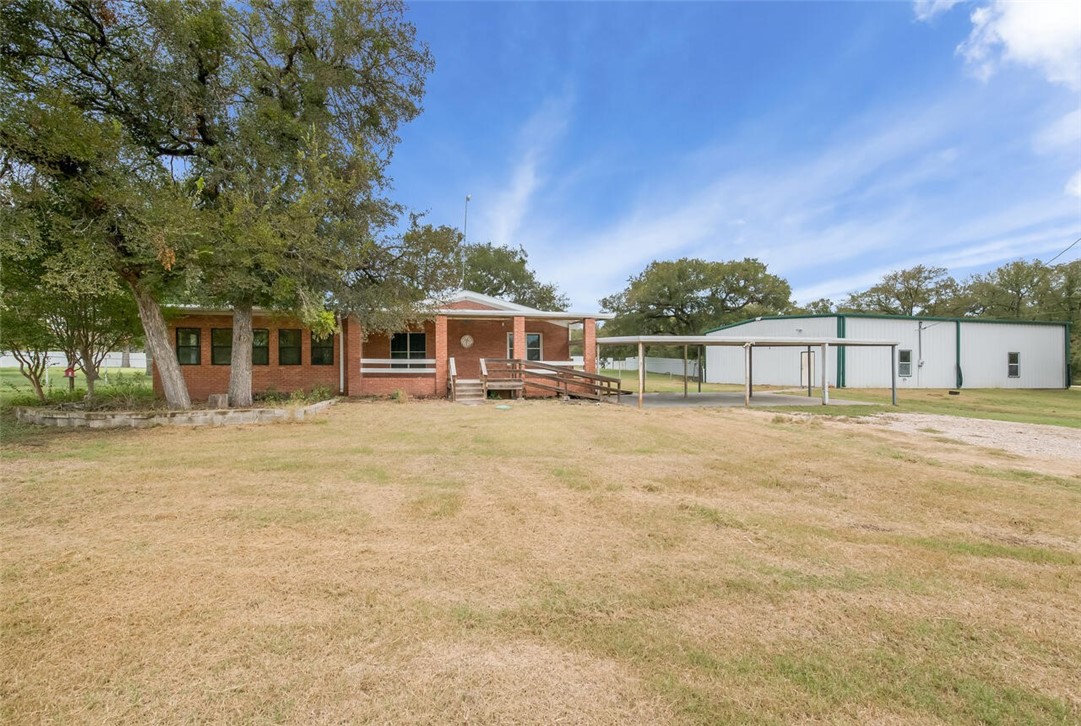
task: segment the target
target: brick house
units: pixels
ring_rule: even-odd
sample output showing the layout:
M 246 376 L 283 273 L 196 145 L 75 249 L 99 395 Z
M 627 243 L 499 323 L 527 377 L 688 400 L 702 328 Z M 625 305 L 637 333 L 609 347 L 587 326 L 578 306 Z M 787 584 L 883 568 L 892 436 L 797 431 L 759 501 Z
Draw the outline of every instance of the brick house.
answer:
M 446 397 L 454 380 L 472 381 L 482 376 L 482 359 L 530 362 L 534 366 L 545 365 L 571 368 L 570 333 L 572 327 L 581 326 L 583 354 L 579 369 L 586 373 L 596 373 L 596 320 L 612 318 L 610 314 L 543 311 L 463 290 L 434 311 L 433 319 L 406 330 L 390 334 L 365 334 L 357 319 L 342 318 L 339 332 L 322 340 L 295 320 L 256 310 L 253 316 L 252 390 L 256 394 L 270 390 L 286 392 L 323 386 L 344 396 L 388 395 L 400 390 L 414 397 Z M 191 308 L 176 312 L 169 320 L 170 335 L 193 401 L 228 391 L 232 332 L 232 311 Z M 161 395 L 160 378 L 154 369 L 154 389 Z

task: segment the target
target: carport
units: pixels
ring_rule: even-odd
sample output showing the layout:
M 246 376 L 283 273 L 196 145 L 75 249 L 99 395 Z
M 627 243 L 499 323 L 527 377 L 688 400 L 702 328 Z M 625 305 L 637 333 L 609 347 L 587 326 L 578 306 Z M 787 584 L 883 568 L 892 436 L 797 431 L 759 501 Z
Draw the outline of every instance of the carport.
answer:
M 702 347 L 717 346 L 744 347 L 744 405 L 749 408 L 753 394 L 753 352 L 756 347 L 794 347 L 821 350 L 821 361 L 827 361 L 830 347 L 889 347 L 891 351 L 891 397 L 893 405 L 897 405 L 897 366 L 896 349 L 899 343 L 894 341 L 842 338 L 724 337 L 708 335 L 692 336 L 666 335 L 600 337 L 596 341 L 597 345 L 637 345 L 638 367 L 638 407 L 643 408 L 645 381 L 645 352 L 648 345 L 683 347 L 684 375 L 684 397 L 688 397 L 687 372 L 688 353 L 690 346 Z M 822 406 L 829 404 L 828 366 L 821 365 Z M 808 395 L 811 395 L 812 383 L 808 375 Z

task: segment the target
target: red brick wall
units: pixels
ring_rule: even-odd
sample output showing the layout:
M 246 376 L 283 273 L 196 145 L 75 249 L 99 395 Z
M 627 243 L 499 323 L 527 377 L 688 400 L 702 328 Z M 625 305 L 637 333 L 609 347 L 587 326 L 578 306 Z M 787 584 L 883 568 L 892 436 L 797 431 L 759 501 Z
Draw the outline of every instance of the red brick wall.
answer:
M 445 307 L 447 309 L 462 310 L 466 309 L 471 310 L 501 310 L 502 308 L 487 304 L 463 300 L 447 304 Z
M 588 318 L 583 321 L 583 368 L 585 372 L 592 373 L 597 373 L 596 359 L 597 355 L 596 336 L 596 319 Z
M 360 358 L 379 359 L 390 359 L 390 336 L 386 334 L 370 334 L 361 345 L 361 352 L 355 369 L 357 386 L 356 392 L 350 391 L 350 395 L 389 396 L 400 390 L 413 397 L 427 398 L 445 396 L 445 390 L 437 390 L 436 376 L 428 373 L 420 374 L 360 374 Z M 435 322 L 427 321 L 422 325 L 411 328 L 409 332 L 424 332 L 426 336 L 426 358 L 436 358 L 436 339 Z
M 310 333 L 297 320 L 256 315 L 253 320 L 253 328 L 264 328 L 270 331 L 269 366 L 253 366 L 252 382 L 253 392 L 258 394 L 272 389 L 287 393 L 325 385 L 335 392 L 339 391 L 339 367 L 343 346 L 342 335 L 335 335 L 334 365 L 313 367 L 310 363 Z M 374 334 L 363 340 L 359 324 L 354 320 L 344 320 L 343 325 L 346 374 L 345 394 L 350 396 L 391 395 L 400 390 L 414 397 L 442 397 L 446 395 L 446 368 L 442 368 L 443 375 L 419 374 L 406 375 L 360 374 L 361 358 L 390 358 L 390 338 L 384 334 Z M 480 376 L 479 358 L 506 358 L 507 333 L 513 331 L 513 317 L 502 320 L 448 319 L 446 323 L 445 346 L 441 346 L 437 322 L 430 321 L 415 329 L 427 333 L 427 357 L 445 360 L 447 356 L 455 358 L 459 378 L 476 378 Z M 198 328 L 200 332 L 200 364 L 180 366 L 193 400 L 204 400 L 213 393 L 227 393 L 230 365 L 211 365 L 211 329 L 216 328 L 232 328 L 231 314 L 202 314 L 178 317 L 169 323 L 169 337 L 175 347 L 175 328 Z M 542 354 L 545 360 L 567 360 L 569 356 L 569 328 L 549 322 L 525 319 L 525 332 L 542 334 Z M 302 329 L 301 365 L 283 366 L 278 364 L 278 329 Z M 461 337 L 467 334 L 473 336 L 474 344 L 469 350 L 461 346 Z M 158 395 L 162 395 L 160 380 L 155 366 L 153 387 Z
M 480 374 L 479 358 L 507 358 L 507 334 L 513 332 L 513 318 L 502 320 L 449 319 L 448 324 L 447 354 L 455 359 L 458 376 L 462 378 L 478 378 Z M 525 333 L 540 333 L 542 337 L 542 355 L 545 360 L 569 360 L 569 329 L 550 322 L 525 319 Z M 461 344 L 461 338 L 468 333 L 474 340 L 473 346 L 467 350 Z
M 269 329 L 269 365 L 252 365 L 252 391 L 257 394 L 272 390 L 288 393 L 299 390 L 309 390 L 317 386 L 325 386 L 337 393 L 339 386 L 339 364 L 341 352 L 341 335 L 335 335 L 334 365 L 310 365 L 311 334 L 298 321 L 286 318 L 272 318 L 258 315 L 253 318 L 253 329 Z M 212 328 L 232 328 L 232 314 L 202 314 L 194 316 L 181 316 L 169 322 L 169 340 L 175 346 L 176 341 L 175 328 L 196 328 L 200 330 L 200 365 L 181 365 L 180 369 L 186 381 L 190 397 L 194 400 L 206 400 L 211 394 L 228 392 L 230 366 L 211 364 Z M 278 365 L 278 333 L 279 329 L 301 329 L 301 365 Z M 163 395 L 159 376 L 155 366 L 154 375 L 154 389 L 156 394 Z

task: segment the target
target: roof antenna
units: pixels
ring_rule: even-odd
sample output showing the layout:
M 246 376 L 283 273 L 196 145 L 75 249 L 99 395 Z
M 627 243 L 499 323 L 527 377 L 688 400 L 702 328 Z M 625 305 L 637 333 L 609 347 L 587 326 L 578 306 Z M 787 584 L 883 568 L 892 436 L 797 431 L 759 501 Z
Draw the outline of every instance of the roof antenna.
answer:
M 464 291 L 465 265 L 465 247 L 467 243 L 468 217 L 468 206 L 471 199 L 471 194 L 467 194 L 465 197 L 464 211 L 463 228 L 462 249 L 460 250 L 461 264 L 461 276 L 459 285 L 459 289 Z

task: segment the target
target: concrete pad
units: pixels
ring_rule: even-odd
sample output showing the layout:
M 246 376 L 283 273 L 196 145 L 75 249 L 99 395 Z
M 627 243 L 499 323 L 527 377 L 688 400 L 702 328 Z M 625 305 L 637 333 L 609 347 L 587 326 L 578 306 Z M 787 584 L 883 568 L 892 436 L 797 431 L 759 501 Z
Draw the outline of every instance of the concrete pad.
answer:
M 694 407 L 744 407 L 744 394 L 740 391 L 727 392 L 689 393 L 686 399 L 682 393 L 646 393 L 643 398 L 643 408 Z M 812 397 L 783 393 L 763 391 L 755 393 L 751 399 L 751 407 L 805 406 L 809 407 L 822 406 L 821 394 Z M 831 391 L 830 405 L 873 405 L 864 402 L 848 401 L 835 398 Z M 622 397 L 622 405 L 637 407 L 637 394 L 629 394 Z

